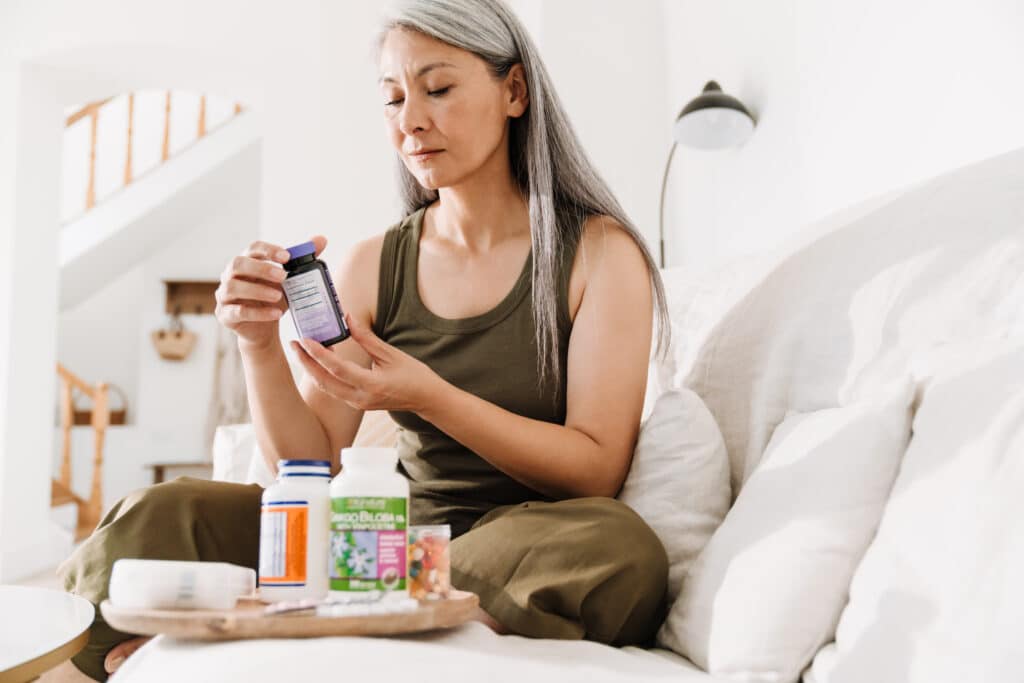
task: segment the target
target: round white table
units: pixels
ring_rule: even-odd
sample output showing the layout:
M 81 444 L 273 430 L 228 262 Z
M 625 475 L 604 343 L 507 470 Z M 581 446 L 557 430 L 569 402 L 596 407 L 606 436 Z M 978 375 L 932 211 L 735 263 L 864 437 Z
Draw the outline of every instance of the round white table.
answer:
M 0 680 L 5 682 L 29 681 L 70 658 L 83 648 L 88 639 L 88 630 L 94 618 L 94 607 L 86 599 L 63 591 L 31 587 L 13 586 L 0 586 Z

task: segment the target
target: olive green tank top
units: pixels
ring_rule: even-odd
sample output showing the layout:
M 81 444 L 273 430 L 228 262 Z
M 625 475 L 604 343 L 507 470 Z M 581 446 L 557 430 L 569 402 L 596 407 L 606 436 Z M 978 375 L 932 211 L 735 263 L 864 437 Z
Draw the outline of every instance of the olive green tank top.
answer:
M 447 382 L 505 409 L 533 419 L 564 424 L 566 413 L 566 361 L 571 321 L 568 308 L 568 283 L 574 249 L 567 249 L 559 272 L 558 310 L 560 369 L 558 400 L 553 402 L 551 390 L 540 392 L 532 308 L 532 249 L 512 290 L 492 310 L 467 318 L 453 319 L 436 316 L 422 303 L 418 288 L 419 241 L 425 209 L 421 208 L 387 230 L 382 247 L 377 312 L 373 330 L 381 339 L 425 363 Z M 413 412 L 388 411 L 398 426 L 399 470 L 409 479 L 411 499 L 410 519 L 413 524 L 451 524 L 453 537 L 466 532 L 479 517 L 496 506 L 551 498 L 521 484 Z

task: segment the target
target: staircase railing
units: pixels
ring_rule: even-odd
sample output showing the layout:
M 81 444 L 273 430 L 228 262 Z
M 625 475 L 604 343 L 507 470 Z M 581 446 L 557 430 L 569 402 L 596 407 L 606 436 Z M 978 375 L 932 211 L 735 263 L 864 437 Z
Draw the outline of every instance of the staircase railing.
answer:
M 63 436 L 60 478 L 52 480 L 51 495 L 51 507 L 72 503 L 77 506 L 78 513 L 74 537 L 76 542 L 87 536 L 98 525 L 102 511 L 102 472 L 105 432 L 110 423 L 108 384 L 103 381 L 91 386 L 59 363 L 56 368 L 60 379 L 60 411 Z M 71 437 L 74 420 L 73 393 L 77 389 L 92 400 L 91 425 L 94 431 L 94 447 L 92 480 L 89 498 L 85 499 L 75 493 L 72 488 Z
M 66 129 L 87 116 L 90 120 L 90 137 L 88 161 L 88 181 L 85 200 L 85 210 L 87 211 L 96 205 L 96 167 L 97 133 L 99 114 L 102 108 L 113 100 L 113 96 L 87 104 L 66 118 Z M 126 137 L 127 141 L 124 166 L 123 187 L 130 185 L 136 178 L 133 174 L 132 161 L 134 106 L 135 93 L 128 93 L 128 111 Z M 213 129 L 207 130 L 206 94 L 200 96 L 196 141 L 224 125 L 244 110 L 242 105 L 235 102 L 233 115 Z M 172 93 L 168 90 L 165 95 L 164 118 L 161 159 L 160 163 L 166 162 L 170 157 L 170 130 L 172 99 Z

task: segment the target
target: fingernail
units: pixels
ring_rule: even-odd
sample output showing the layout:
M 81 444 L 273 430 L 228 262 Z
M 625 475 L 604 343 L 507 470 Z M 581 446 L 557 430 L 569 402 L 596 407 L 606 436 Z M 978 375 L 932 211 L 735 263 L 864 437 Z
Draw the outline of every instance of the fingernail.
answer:
M 126 658 L 122 656 L 114 659 L 110 663 L 110 667 L 109 672 L 113 673 L 115 671 L 122 665 Z
M 290 260 L 290 253 L 286 250 L 281 250 L 277 252 L 277 259 L 283 262 Z

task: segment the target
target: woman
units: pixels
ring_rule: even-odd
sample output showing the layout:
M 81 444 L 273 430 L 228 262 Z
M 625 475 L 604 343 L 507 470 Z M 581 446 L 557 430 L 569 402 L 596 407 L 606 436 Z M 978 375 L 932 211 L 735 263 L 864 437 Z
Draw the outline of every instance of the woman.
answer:
M 309 339 L 291 343 L 306 372 L 298 388 L 292 380 L 277 328 L 286 308 L 280 286 L 287 254 L 279 246 L 257 241 L 227 266 L 217 293 L 217 318 L 238 335 L 257 437 L 270 466 L 292 453 L 318 454 L 338 468 L 338 452 L 352 443 L 365 410 L 388 410 L 400 427 L 401 470 L 410 479 L 412 524 L 451 523 L 453 585 L 480 594 L 480 619 L 496 630 L 538 637 L 585 638 L 613 644 L 644 643 L 660 623 L 667 571 L 666 553 L 652 531 L 636 514 L 613 498 L 625 478 L 640 424 L 655 300 L 663 323 L 667 319 L 658 271 L 643 241 L 579 147 L 531 40 L 515 16 L 498 0 L 424 0 L 407 5 L 386 23 L 379 40 L 380 88 L 389 137 L 398 154 L 405 217 L 397 225 L 354 246 L 334 271 L 353 337 L 328 349 Z M 260 487 L 181 479 L 131 494 L 114 507 L 91 537 L 62 568 L 68 588 L 98 602 L 105 597 L 110 565 L 118 556 L 217 560 L 257 566 Z M 142 642 L 96 621 L 88 647 L 73 661 L 85 673 L 100 680 Z M 317 235 L 318 254 L 327 241 Z

